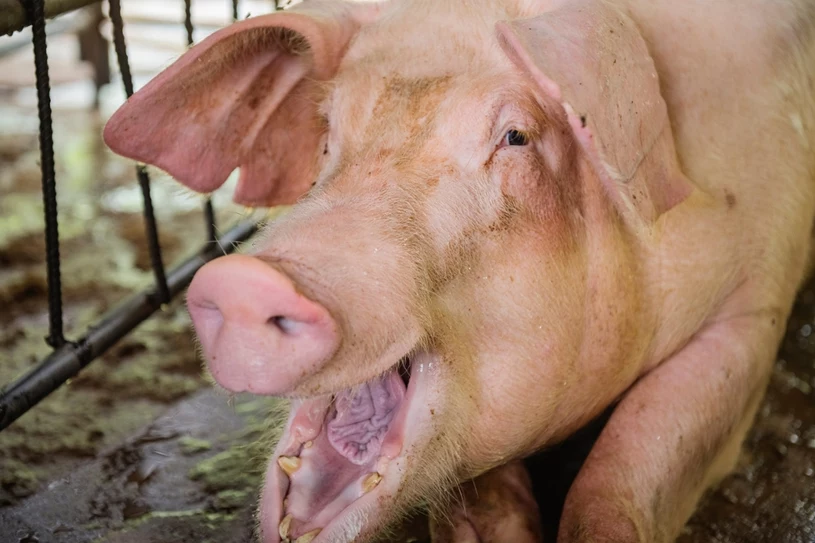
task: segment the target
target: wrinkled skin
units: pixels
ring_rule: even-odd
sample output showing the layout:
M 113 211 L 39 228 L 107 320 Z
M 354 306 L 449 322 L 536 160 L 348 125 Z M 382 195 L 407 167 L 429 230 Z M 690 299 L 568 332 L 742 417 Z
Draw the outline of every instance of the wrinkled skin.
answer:
M 164 168 L 195 190 L 212 191 L 236 165 L 242 168 L 236 200 L 256 206 L 298 202 L 283 218 L 269 225 L 248 255 L 223 257 L 201 269 L 190 288 L 188 304 L 211 373 L 225 388 L 293 398 L 290 419 L 270 461 L 259 513 L 263 541 L 366 542 L 420 501 L 432 507 L 434 541 L 540 541 L 539 522 L 519 459 L 568 436 L 615 401 L 620 401 L 567 496 L 558 541 L 668 542 L 674 540 L 703 492 L 731 469 L 763 392 L 796 290 L 806 272 L 815 199 L 815 9 L 801 1 L 702 2 L 620 1 L 611 6 L 594 1 L 474 0 L 468 2 L 395 0 L 373 5 L 310 1 L 284 14 L 242 22 L 203 42 L 131 99 L 110 121 L 104 137 L 115 151 Z

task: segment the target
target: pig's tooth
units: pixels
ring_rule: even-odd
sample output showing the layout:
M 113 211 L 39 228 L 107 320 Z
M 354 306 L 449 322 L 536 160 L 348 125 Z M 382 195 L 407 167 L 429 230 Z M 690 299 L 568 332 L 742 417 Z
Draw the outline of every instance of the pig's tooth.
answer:
M 367 493 L 374 489 L 378 485 L 382 478 L 380 474 L 376 472 L 372 472 L 368 474 L 362 482 L 362 487 L 363 493 Z
M 313 441 L 307 441 L 303 446 L 304 449 L 308 449 L 313 446 Z
M 290 526 L 292 519 L 292 515 L 288 513 L 282 520 L 279 525 L 279 534 L 282 540 L 287 540 L 289 534 Z
M 296 539 L 294 543 L 310 543 L 318 536 L 322 529 L 316 529 L 303 535 Z
M 298 470 L 301 464 L 301 459 L 297 457 L 284 456 L 280 456 L 277 461 L 281 469 L 289 476 Z

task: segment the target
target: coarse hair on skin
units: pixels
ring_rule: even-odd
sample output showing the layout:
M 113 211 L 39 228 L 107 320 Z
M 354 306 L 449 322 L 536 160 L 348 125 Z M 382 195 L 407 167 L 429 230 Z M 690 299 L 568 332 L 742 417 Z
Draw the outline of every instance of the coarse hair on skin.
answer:
M 265 414 L 261 436 L 247 445 L 251 448 L 250 462 L 252 466 L 258 465 L 266 466 L 284 431 L 291 407 L 290 401 L 283 398 L 264 398 L 264 406 Z M 260 533 L 260 508 L 258 503 L 253 516 L 255 533 Z
M 230 62 L 237 58 L 245 58 L 262 51 L 280 50 L 289 54 L 300 55 L 310 51 L 310 45 L 304 36 L 297 32 L 285 27 L 269 27 L 252 29 L 233 36 L 234 42 L 230 48 L 230 54 L 223 57 L 224 62 Z
M 447 513 L 454 504 L 464 502 L 459 486 L 461 475 L 454 467 L 463 465 L 460 450 L 461 436 L 467 432 L 468 424 L 462 414 L 469 412 L 461 404 L 469 401 L 467 395 L 460 391 L 450 390 L 442 413 L 437 413 L 436 420 L 445 419 L 444 423 L 431 441 L 422 450 L 419 456 L 409 457 L 409 468 L 412 474 L 411 483 L 400 488 L 394 500 L 394 515 L 391 521 L 382 529 L 381 534 L 375 541 L 389 541 L 391 536 L 397 533 L 398 528 L 405 520 L 425 510 L 440 520 L 450 521 Z M 464 383 L 456 383 L 456 388 L 463 390 Z
M 310 52 L 310 46 L 307 40 L 300 34 L 288 28 L 282 27 L 269 27 L 252 29 L 231 37 L 232 42 L 227 49 L 228 53 L 216 59 L 215 68 L 219 69 L 224 68 L 238 60 L 250 58 L 262 53 L 277 51 L 287 54 L 302 55 Z
M 214 75 L 233 69 L 234 67 L 260 55 L 286 54 L 295 55 L 308 55 L 311 50 L 307 40 L 300 34 L 290 29 L 283 27 L 268 27 L 251 29 L 227 37 L 214 45 L 200 57 L 196 65 L 196 69 L 188 71 L 186 79 L 179 83 L 183 88 L 190 89 L 207 88 Z

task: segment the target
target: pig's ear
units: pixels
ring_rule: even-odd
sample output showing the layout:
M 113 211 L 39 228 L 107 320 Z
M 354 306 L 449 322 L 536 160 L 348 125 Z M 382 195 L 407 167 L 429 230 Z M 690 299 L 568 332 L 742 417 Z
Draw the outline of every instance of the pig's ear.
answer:
M 693 186 L 679 168 L 665 101 L 661 95 L 656 69 L 645 42 L 632 20 L 601 0 L 566 0 L 561 7 L 533 18 L 498 24 L 497 31 L 501 46 L 513 61 L 530 75 L 544 94 L 562 105 L 575 136 L 611 197 L 624 215 L 640 217 L 647 225 L 691 194 Z
M 317 101 L 320 82 L 333 76 L 351 39 L 360 27 L 376 18 L 381 5 L 318 0 L 307 1 L 292 10 L 248 19 L 221 30 L 194 47 L 130 98 L 110 119 L 104 131 L 104 140 L 114 152 L 161 168 L 197 192 L 210 192 L 219 187 L 236 167 L 240 167 L 240 177 L 234 200 L 245 205 L 260 206 L 292 203 L 309 189 L 314 176 L 315 157 L 323 129 L 318 121 Z

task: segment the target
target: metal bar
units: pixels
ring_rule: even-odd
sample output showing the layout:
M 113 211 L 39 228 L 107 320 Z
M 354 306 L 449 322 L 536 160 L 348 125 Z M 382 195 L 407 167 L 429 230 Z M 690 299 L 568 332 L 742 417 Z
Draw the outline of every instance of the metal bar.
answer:
M 46 27 L 48 37 L 64 34 L 75 33 L 87 28 L 92 19 L 90 14 L 83 11 L 71 16 L 69 16 L 49 22 Z M 32 38 L 30 30 L 26 29 L 14 35 L 0 39 L 0 57 L 5 56 L 25 47 L 30 47 Z
M 22 29 L 30 25 L 33 20 L 26 12 L 22 5 L 20 0 L 0 0 L 0 34 L 9 34 Z M 51 18 L 83 7 L 95 3 L 99 3 L 103 0 L 44 0 L 44 12 L 46 18 Z
M 150 178 L 144 165 L 138 165 L 136 168 L 137 176 L 143 199 L 143 212 L 145 224 L 145 234 L 148 246 L 148 250 L 159 296 L 165 304 L 170 301 L 171 297 L 167 281 L 160 244 L 157 224 L 154 211 L 150 189 Z
M 217 230 L 213 204 L 211 198 L 207 198 L 204 207 L 204 216 L 208 241 L 217 241 Z M 184 0 L 185 10 L 185 19 L 184 23 L 187 36 L 187 46 L 191 48 L 194 43 L 194 26 L 192 20 L 192 0 Z
M 103 353 L 159 309 L 164 301 L 155 291 L 143 291 L 107 315 L 96 325 L 89 328 L 84 337 L 75 343 L 67 343 L 47 357 L 35 368 L 0 393 L 0 430 L 6 428 L 18 418 Z M 223 235 L 220 244 L 209 244 L 199 253 L 169 272 L 168 284 L 171 295 L 175 296 L 183 291 L 190 282 L 196 271 L 207 262 L 234 250 L 236 244 L 246 240 L 257 231 L 257 224 L 249 220 L 240 222 Z
M 233 22 L 238 21 L 239 16 L 238 12 L 239 6 L 239 0 L 232 0 L 232 16 Z
M 194 28 L 192 23 L 191 8 L 192 0 L 184 0 L 185 8 L 185 27 L 187 34 L 187 45 L 192 46 L 194 42 Z
M 207 239 L 212 242 L 217 241 L 218 237 L 216 222 L 213 204 L 211 198 L 208 198 L 204 206 L 204 215 L 207 231 Z
M 65 342 L 63 331 L 61 283 L 58 223 L 52 124 L 50 98 L 50 84 L 45 27 L 44 0 L 23 0 L 23 5 L 29 18 L 33 21 L 32 30 L 32 38 L 35 60 L 36 83 L 38 99 L 40 153 L 41 157 L 42 193 L 44 209 L 46 256 L 49 314 L 49 335 L 45 341 L 54 348 L 61 347 Z
M 134 92 L 131 74 L 124 36 L 124 24 L 121 13 L 121 5 L 119 0 L 109 0 L 109 15 L 113 28 L 113 34 L 114 46 L 127 98 L 130 98 Z
M 144 165 L 136 166 L 137 176 L 142 193 L 144 205 L 145 232 L 152 266 L 157 286 L 157 292 L 164 303 L 169 302 L 170 296 L 162 257 L 157 225 L 153 209 L 149 176 Z M 120 0 L 109 0 L 109 15 L 113 28 L 113 42 L 127 98 L 131 97 L 134 91 L 124 35 L 124 23 L 122 18 Z

